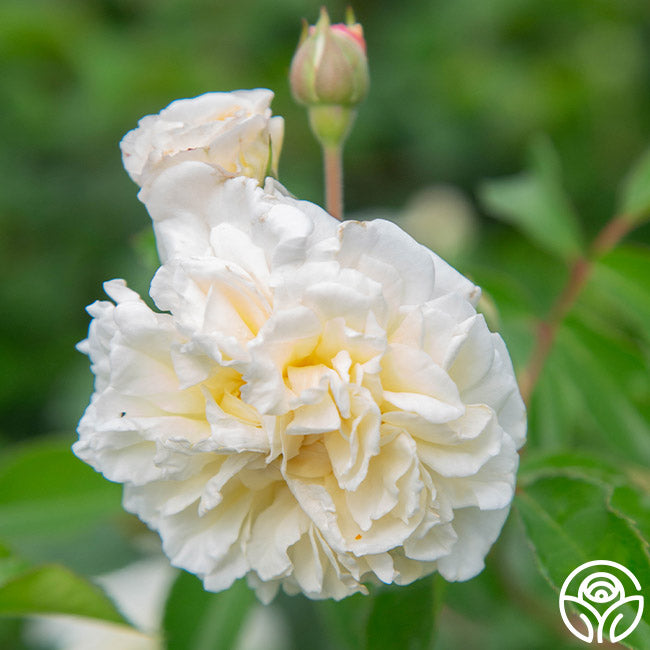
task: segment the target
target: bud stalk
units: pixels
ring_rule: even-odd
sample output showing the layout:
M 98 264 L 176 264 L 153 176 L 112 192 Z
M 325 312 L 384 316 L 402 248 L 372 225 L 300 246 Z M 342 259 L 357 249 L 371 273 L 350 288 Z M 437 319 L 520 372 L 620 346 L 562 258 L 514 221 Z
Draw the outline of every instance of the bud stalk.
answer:
M 308 116 L 311 129 L 315 136 L 323 147 L 335 147 L 343 144 L 346 138 L 356 117 L 356 111 L 346 106 L 328 105 L 317 105 L 308 107 Z

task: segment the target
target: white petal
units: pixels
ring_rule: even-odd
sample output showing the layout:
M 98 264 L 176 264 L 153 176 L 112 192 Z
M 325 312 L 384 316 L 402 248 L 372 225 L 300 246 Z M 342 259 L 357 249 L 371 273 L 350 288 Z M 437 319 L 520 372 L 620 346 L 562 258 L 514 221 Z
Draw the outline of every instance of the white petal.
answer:
M 283 488 L 278 490 L 272 504 L 258 515 L 253 526 L 251 538 L 247 547 L 247 555 L 252 569 L 256 571 L 262 580 L 268 580 L 278 577 L 282 577 L 290 573 L 292 563 L 286 551 L 297 542 L 306 531 L 308 527 L 308 520 L 298 505 L 294 497 L 287 489 Z
M 453 526 L 458 538 L 450 554 L 438 560 L 438 570 L 443 577 L 450 581 L 462 581 L 470 579 L 479 573 L 485 566 L 484 557 L 498 536 L 509 512 L 509 507 L 498 510 L 482 511 L 476 508 L 471 507 L 457 510 L 454 517 Z
M 458 426 L 461 432 L 457 441 L 450 441 L 437 443 L 429 441 L 418 440 L 417 445 L 419 458 L 429 467 L 444 477 L 471 477 L 491 458 L 497 455 L 501 450 L 505 434 L 499 425 L 493 413 L 485 407 L 475 407 L 472 412 L 487 412 L 488 418 L 475 419 L 471 414 L 469 418 L 461 418 Z M 464 420 L 475 420 L 468 426 L 477 428 L 473 431 L 465 434 L 465 440 L 461 437 L 464 433 L 462 428 Z
M 429 356 L 415 349 L 400 345 L 392 345 L 382 359 L 382 367 L 381 378 L 384 389 L 384 398 L 392 404 L 406 411 L 411 411 L 420 415 L 431 422 L 443 422 L 456 419 L 462 415 L 464 410 L 455 385 L 444 370 L 432 362 Z
M 426 562 L 431 562 L 449 554 L 457 541 L 458 537 L 452 525 L 448 523 L 441 523 L 438 518 L 429 513 L 410 537 L 404 542 L 404 552 L 408 558 Z
M 364 557 L 370 568 L 381 581 L 386 584 L 391 584 L 395 577 L 395 570 L 393 560 L 389 553 L 381 553 L 379 554 L 369 554 Z
M 341 246 L 338 258 L 342 266 L 355 268 L 382 285 L 387 303 L 394 309 L 401 305 L 419 304 L 434 297 L 434 260 L 429 250 L 419 244 L 393 223 L 379 219 L 368 222 L 347 221 L 339 226 Z
M 475 285 L 452 267 L 435 253 L 431 252 L 434 264 L 436 277 L 435 296 L 450 294 L 460 295 L 474 306 L 478 303 L 481 295 L 481 291 L 479 287 Z
M 339 431 L 335 431 L 325 436 L 324 440 L 334 473 L 341 488 L 346 490 L 355 491 L 367 476 L 370 459 L 378 454 L 380 450 L 380 427 L 381 415 L 378 407 L 370 398 L 366 391 L 357 390 L 353 392 L 352 407 L 349 419 L 343 422 Z
M 495 354 L 492 335 L 488 328 L 482 315 L 478 314 L 469 321 L 464 340 L 458 349 L 453 360 L 449 359 L 446 364 L 449 373 L 461 392 L 470 388 L 480 382 L 490 371 L 494 362 Z
M 476 506 L 483 510 L 494 510 L 508 507 L 514 495 L 515 476 L 518 464 L 518 457 L 512 440 L 505 435 L 499 455 L 488 460 L 474 475 L 461 478 L 452 478 L 438 477 L 435 482 L 451 501 L 453 508 L 462 508 L 470 506 Z

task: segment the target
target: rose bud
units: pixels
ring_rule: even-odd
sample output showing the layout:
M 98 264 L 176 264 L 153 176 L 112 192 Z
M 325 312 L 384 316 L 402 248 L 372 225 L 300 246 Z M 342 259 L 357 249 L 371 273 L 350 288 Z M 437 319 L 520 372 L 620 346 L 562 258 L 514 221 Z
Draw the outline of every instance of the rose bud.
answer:
M 327 11 L 323 8 L 317 25 L 304 29 L 301 41 L 292 61 L 290 76 L 291 88 L 296 101 L 307 106 L 323 104 L 350 106 L 355 106 L 365 98 L 369 83 L 366 49 L 362 26 L 357 23 L 331 25 Z
M 308 106 L 311 125 L 318 139 L 324 144 L 337 144 L 343 140 L 355 116 L 354 108 L 366 97 L 369 84 L 369 77 L 365 43 L 362 26 L 354 21 L 353 15 L 349 12 L 347 23 L 331 24 L 326 8 L 322 8 L 320 17 L 316 25 L 309 27 L 305 24 L 299 45 L 291 63 L 290 82 L 293 95 L 297 102 Z

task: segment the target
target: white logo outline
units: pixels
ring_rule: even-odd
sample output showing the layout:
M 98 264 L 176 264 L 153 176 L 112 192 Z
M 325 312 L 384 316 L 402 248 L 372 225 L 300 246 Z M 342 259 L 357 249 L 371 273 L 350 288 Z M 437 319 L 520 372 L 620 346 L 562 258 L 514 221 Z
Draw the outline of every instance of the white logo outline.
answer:
M 634 631 L 639 623 L 644 609 L 644 597 L 639 595 L 626 596 L 622 583 L 617 577 L 605 571 L 591 572 L 581 581 L 577 596 L 571 596 L 566 593 L 574 577 L 586 568 L 609 566 L 617 569 L 628 577 L 637 591 L 641 592 L 641 584 L 633 573 L 623 565 L 609 560 L 593 560 L 582 564 L 572 571 L 565 580 L 562 586 L 559 597 L 559 608 L 563 621 L 570 632 L 579 639 L 590 644 L 594 639 L 594 632 L 592 621 L 580 611 L 579 616 L 585 625 L 588 633 L 584 634 L 575 628 L 568 616 L 566 609 L 566 602 L 573 602 L 588 610 L 594 617 L 598 625 L 596 632 L 596 643 L 603 643 L 603 635 L 605 624 L 610 614 L 622 605 L 637 602 L 637 613 L 632 623 L 623 633 L 617 634 L 615 629 L 623 616 L 622 612 L 615 616 L 610 626 L 608 635 L 611 642 L 616 643 L 625 638 Z M 605 603 L 613 601 L 620 593 L 620 597 L 614 602 L 601 614 L 594 606 L 587 602 L 586 598 L 594 602 Z

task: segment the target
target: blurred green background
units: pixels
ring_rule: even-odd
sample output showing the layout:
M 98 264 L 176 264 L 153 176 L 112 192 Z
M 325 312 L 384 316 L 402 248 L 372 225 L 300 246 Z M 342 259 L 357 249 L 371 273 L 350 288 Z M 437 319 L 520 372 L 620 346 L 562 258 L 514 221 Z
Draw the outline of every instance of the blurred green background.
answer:
M 59 432 L 68 445 L 93 387 L 87 359 L 73 349 L 90 322 L 83 307 L 102 296 L 101 282 L 119 276 L 145 294 L 153 267 L 146 255 L 149 218 L 121 164 L 118 141 L 145 114 L 156 113 L 174 99 L 213 91 L 265 86 L 275 91 L 274 113 L 285 116 L 286 133 L 279 178 L 296 196 L 322 202 L 321 162 L 318 148 L 308 130 L 305 112 L 291 98 L 286 76 L 304 16 L 314 23 L 321 3 L 289 0 L 270 2 L 199 0 L 2 0 L 0 7 L 0 403 L 0 452 L 15 453 L 16 443 L 30 438 L 71 472 L 86 472 L 39 437 Z M 589 239 L 615 212 L 618 187 L 629 167 L 650 144 L 650 4 L 645 0 L 415 0 L 358 0 L 353 7 L 366 32 L 372 85 L 346 148 L 346 201 L 349 215 L 394 217 L 487 288 L 486 314 L 503 333 L 518 367 L 526 360 L 531 344 L 531 316 L 544 315 L 566 276 L 567 266 L 487 215 L 477 198 L 484 180 L 514 174 L 526 167 L 528 142 L 540 133 L 548 135 L 561 159 L 563 181 Z M 491 577 L 491 568 L 471 588 L 449 587 L 449 608 L 439 647 L 572 647 L 552 609 L 535 612 L 536 605 L 519 597 L 523 587 Z M 98 531 L 83 533 L 98 552 L 76 558 L 64 542 L 36 540 L 29 525 L 22 539 L 28 558 L 64 560 L 81 572 L 93 574 L 124 563 L 133 553 L 115 532 L 100 544 Z M 622 344 L 625 382 L 644 430 L 650 413 L 646 377 L 648 347 L 628 325 Z M 524 578 L 523 592 L 538 591 L 552 604 L 553 594 L 537 575 L 512 521 L 499 552 L 511 552 Z M 567 428 L 531 413 L 531 446 L 551 450 L 561 446 Z M 590 446 L 578 413 L 565 408 L 565 421 L 573 422 L 570 444 Z M 445 234 L 461 211 L 459 240 L 447 246 Z M 650 240 L 647 224 L 627 238 L 641 247 Z M 327 2 L 333 20 L 342 20 L 346 2 Z M 117 527 L 126 538 L 137 524 L 125 516 Z M 39 457 L 45 472 L 42 489 L 47 489 L 51 461 Z M 469 621 L 461 641 L 454 636 L 458 621 Z M 423 222 L 429 213 L 441 213 L 440 221 Z M 619 267 L 636 263 L 629 256 L 617 261 Z M 419 193 L 430 185 L 454 186 Z M 519 600 L 524 613 L 512 608 L 512 600 Z M 12 644 L 20 637 L 7 630 Z

